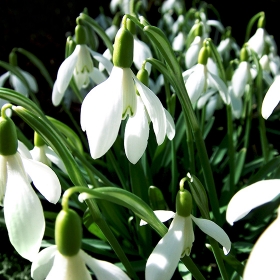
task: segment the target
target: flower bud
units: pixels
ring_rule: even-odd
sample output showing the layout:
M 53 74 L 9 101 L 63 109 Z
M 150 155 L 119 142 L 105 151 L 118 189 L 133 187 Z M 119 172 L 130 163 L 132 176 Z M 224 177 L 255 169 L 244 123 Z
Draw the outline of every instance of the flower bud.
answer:
M 209 51 L 207 46 L 203 46 L 200 51 L 198 57 L 198 63 L 201 64 L 206 65 L 207 63 L 207 62 L 209 55 Z
M 248 51 L 246 47 L 242 47 L 241 51 L 240 52 L 240 61 L 248 61 L 249 57 L 249 55 Z
M 75 39 L 77 44 L 86 44 L 87 40 L 87 36 L 86 29 L 85 27 L 79 24 L 78 24 L 75 29 Z
M 123 27 L 121 27 L 117 33 L 115 39 L 113 55 L 113 64 L 118 67 L 123 68 L 130 68 L 133 62 L 133 36 L 130 31 Z
M 17 63 L 17 55 L 13 50 L 9 55 L 9 61 L 10 65 L 15 66 L 19 65 Z
M 71 209 L 66 210 L 61 210 L 56 219 L 55 226 L 55 240 L 58 250 L 62 255 L 67 256 L 72 256 L 76 255 L 79 251 L 81 247 L 82 231 L 81 220 L 77 213 Z
M 186 190 L 179 190 L 176 197 L 176 210 L 177 214 L 181 216 L 186 217 L 190 216 L 192 208 L 192 197 L 190 192 Z
M 8 156 L 9 155 L 14 155 L 17 151 L 18 145 L 18 141 L 17 136 L 16 127 L 13 121 L 8 117 L 5 115 L 6 106 L 4 106 L 1 111 L 2 116 L 0 118 L 0 133 L 1 137 L 0 138 L 0 155 Z
M 138 72 L 136 76 L 144 85 L 148 86 L 149 80 L 149 76 L 148 71 L 144 68 L 142 67 Z

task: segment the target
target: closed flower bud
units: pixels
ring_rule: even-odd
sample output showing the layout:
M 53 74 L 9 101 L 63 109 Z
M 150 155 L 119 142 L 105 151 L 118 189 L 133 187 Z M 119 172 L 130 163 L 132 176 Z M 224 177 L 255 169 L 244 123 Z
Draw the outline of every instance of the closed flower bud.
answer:
M 148 86 L 149 80 L 149 76 L 148 71 L 144 68 L 143 68 L 139 70 L 136 77 L 146 86 Z

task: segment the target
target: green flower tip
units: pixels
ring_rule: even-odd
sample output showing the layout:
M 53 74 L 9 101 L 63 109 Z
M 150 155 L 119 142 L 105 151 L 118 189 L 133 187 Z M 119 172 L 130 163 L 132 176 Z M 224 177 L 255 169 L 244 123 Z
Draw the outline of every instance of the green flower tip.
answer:
M 265 26 L 266 21 L 265 20 L 265 13 L 263 12 L 258 21 L 258 26 L 257 24 L 258 28 L 264 28 Z
M 240 61 L 248 61 L 249 59 L 249 53 L 247 47 L 245 46 L 244 48 L 243 46 L 240 52 Z
M 123 68 L 130 68 L 132 64 L 133 60 L 133 36 L 130 31 L 125 28 L 126 27 L 121 27 L 117 33 L 115 39 L 113 55 L 113 64 L 118 67 Z
M 11 51 L 13 52 L 10 52 L 9 57 L 9 61 L 10 65 L 15 66 L 19 65 L 17 63 L 17 53 L 16 55 L 15 51 Z
M 82 229 L 81 220 L 79 216 L 75 211 L 71 209 L 61 210 L 58 215 L 56 219 L 55 226 L 55 240 L 58 250 L 62 255 L 67 256 L 72 256 L 76 255 L 79 251 L 81 247 L 82 233 Z
M 36 147 L 40 147 L 45 145 L 45 142 L 39 134 L 35 131 L 34 132 L 34 144 Z
M 199 22 L 196 27 L 195 31 L 194 32 L 194 36 L 198 36 L 201 37 L 203 33 L 203 26 L 201 22 Z
M 71 36 L 70 35 L 67 39 L 66 44 L 66 48 L 68 56 L 74 52 L 76 45 L 76 43 L 75 42 Z
M 190 192 L 186 190 L 179 190 L 176 197 L 176 210 L 177 214 L 181 216 L 186 217 L 190 216 L 192 208 L 192 196 Z
M 147 70 L 143 67 L 138 71 L 138 72 L 136 76 L 137 76 L 137 77 L 144 85 L 148 86 L 149 82 L 149 75 Z
M 132 20 L 128 19 L 126 21 L 126 28 L 130 31 L 132 35 L 135 35 L 136 33 L 136 26 L 134 22 Z
M 78 23 L 75 29 L 75 35 L 76 43 L 81 45 L 86 44 L 87 40 L 87 35 L 86 28 L 82 25 Z
M 0 136 L 1 134 L 0 141 L 0 155 L 8 156 L 9 155 L 14 155 L 17 151 L 18 145 L 18 141 L 17 136 L 16 127 L 13 121 L 6 115 L 5 110 L 11 107 L 13 105 L 9 104 L 8 104 L 3 106 L 1 110 L 0 125 Z
M 206 65 L 207 63 L 207 62 L 209 55 L 210 55 L 208 46 L 203 46 L 200 51 L 199 54 L 198 59 L 198 63 L 201 64 Z

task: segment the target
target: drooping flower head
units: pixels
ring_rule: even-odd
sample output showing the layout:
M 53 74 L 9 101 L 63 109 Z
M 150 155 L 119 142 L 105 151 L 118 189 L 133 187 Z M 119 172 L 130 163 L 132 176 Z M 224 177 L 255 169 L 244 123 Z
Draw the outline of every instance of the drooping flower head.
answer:
M 48 247 L 40 252 L 32 264 L 31 271 L 31 275 L 34 280 L 44 280 L 42 279 L 52 280 L 79 279 L 88 280 L 92 279 L 91 275 L 86 266 L 87 265 L 94 273 L 97 279 L 110 279 L 129 280 L 129 277 L 118 267 L 106 261 L 101 261 L 91 257 L 81 249 L 82 231 L 81 219 L 75 211 L 69 208 L 61 210 L 56 219 L 55 226 L 55 239 L 56 245 Z
M 126 138 L 134 139 L 140 136 L 139 141 L 141 141 L 140 149 L 131 149 L 129 143 L 126 150 L 132 151 L 127 154 L 128 159 L 133 163 L 137 162 L 145 151 L 147 137 L 149 130 L 147 124 L 147 117 L 153 123 L 153 127 L 158 145 L 162 144 L 166 135 L 171 138 L 174 138 L 174 128 L 175 126 L 173 121 L 166 112 L 157 96 L 147 87 L 141 82 L 137 78 L 130 69 L 133 61 L 133 36 L 126 27 L 126 21 L 124 16 L 123 24 L 117 34 L 114 45 L 113 60 L 114 65 L 111 74 L 107 80 L 91 90 L 82 103 L 81 112 L 81 128 L 86 131 L 89 143 L 91 156 L 95 159 L 104 155 L 114 143 L 117 137 L 121 121 L 127 117 L 134 119 L 135 123 L 139 128 L 136 128 L 129 125 L 130 128 L 126 129 Z M 135 85 L 138 91 L 137 95 Z M 170 135 L 170 129 L 173 131 Z
M 21 256 L 32 261 L 39 250 L 44 233 L 45 227 L 45 221 L 41 203 L 37 195 L 30 184 L 32 180 L 34 185 L 48 201 L 55 203 L 59 200 L 61 192 L 61 187 L 58 179 L 56 175 L 49 167 L 42 163 L 32 160 L 28 149 L 18 142 L 17 138 L 15 125 L 12 120 L 5 115 L 6 106 L 2 108 L 2 115 L 0 118 L 0 131 L 1 135 L 0 142 L 0 169 L 1 173 L 0 182 L 0 197 L 1 203 L 4 208 L 4 216 L 9 236 L 10 242 Z

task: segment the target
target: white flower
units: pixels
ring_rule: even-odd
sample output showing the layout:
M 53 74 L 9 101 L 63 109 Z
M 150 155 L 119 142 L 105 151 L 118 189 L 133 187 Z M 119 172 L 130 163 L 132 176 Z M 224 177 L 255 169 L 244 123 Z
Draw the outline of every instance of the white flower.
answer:
M 110 7 L 110 12 L 111 10 L 112 14 L 115 14 L 116 13 L 118 6 L 120 10 L 125 14 L 129 14 L 130 10 L 130 0 L 111 0 L 109 7 Z
M 262 114 L 263 118 L 267 119 L 272 113 L 275 108 L 278 104 L 280 100 L 280 90 L 279 92 L 280 84 L 280 75 L 279 75 L 277 76 L 276 76 L 274 81 L 268 90 L 264 98 L 262 105 Z
M 91 280 L 92 278 L 86 266 L 86 265 L 93 271 L 95 275 L 98 280 L 112 279 L 121 280 L 129 280 L 130 278 L 118 267 L 108 262 L 95 259 L 90 256 L 81 249 L 76 255 L 72 256 L 65 256 L 59 253 L 55 244 L 51 246 L 46 248 L 39 253 L 36 258 L 33 262 L 31 268 L 31 277 L 35 280 L 79 280 Z
M 166 211 L 160 210 L 154 212 L 161 221 L 165 221 L 173 217 L 174 217 L 168 231 L 159 242 L 149 257 L 146 265 L 145 278 L 147 280 L 167 280 L 171 279 L 181 257 L 185 255 L 189 255 L 194 241 L 193 222 L 204 232 L 219 242 L 223 247 L 225 253 L 226 255 L 230 251 L 231 245 L 229 238 L 223 229 L 210 220 L 197 218 L 191 215 L 187 217 L 183 217 L 171 211 Z M 141 225 L 146 224 L 142 220 L 140 224 Z
M 236 97 L 242 97 L 245 91 L 245 88 L 247 84 L 250 80 L 251 79 L 250 68 L 250 64 L 246 61 L 242 61 L 238 66 L 234 73 L 232 77 L 232 83 L 233 91 Z
M 184 33 L 180 31 L 175 37 L 173 40 L 172 45 L 173 50 L 176 51 L 182 51 L 184 49 L 185 43 L 185 38 Z
M 152 58 L 152 54 L 150 49 L 148 45 L 145 43 L 141 41 L 135 36 L 134 37 L 133 59 L 133 62 L 135 66 L 139 71 L 142 67 L 143 62 L 148 58 Z M 149 74 L 150 74 L 151 69 L 151 65 L 150 63 L 146 63 L 145 67 Z
M 259 28 L 255 31 L 257 32 L 248 40 L 248 44 L 250 48 L 254 50 L 258 55 L 260 57 L 261 57 L 264 49 L 265 43 L 266 33 L 264 29 L 263 28 Z
M 73 53 L 68 57 L 64 61 L 59 68 L 56 81 L 53 88 L 52 97 L 52 101 L 55 106 L 59 105 L 71 80 L 73 76 L 79 90 L 83 87 L 87 87 L 90 81 L 90 79 L 97 84 L 103 82 L 107 77 L 101 72 L 97 68 L 93 67 L 91 56 L 98 61 L 102 63 L 105 67 L 109 74 L 112 68 L 112 63 L 100 54 L 93 51 L 85 45 L 77 45 Z
M 125 142 L 128 159 L 134 163 L 139 160 L 145 150 L 148 130 L 147 121 L 151 120 L 158 145 L 162 144 L 166 135 L 173 138 L 175 133 L 173 120 L 168 117 L 160 101 L 154 93 L 137 79 L 129 68 L 121 68 L 114 66 L 110 76 L 107 80 L 91 90 L 82 103 L 81 112 L 81 128 L 86 131 L 89 143 L 91 156 L 95 159 L 101 157 L 106 153 L 116 140 L 121 122 L 127 115 L 133 118 L 134 123 L 137 128 L 129 126 L 126 130 Z M 141 148 L 133 151 L 129 145 L 133 145 L 130 139 L 137 140 Z M 141 98 L 137 98 L 134 84 L 135 84 Z
M 45 221 L 42 206 L 37 195 L 31 186 L 29 181 L 32 181 L 37 190 L 50 202 L 55 203 L 59 200 L 61 193 L 61 187 L 58 179 L 55 173 L 47 166 L 31 159 L 31 155 L 25 146 L 24 150 L 19 142 L 19 149 L 21 153 L 17 152 L 17 154 L 5 156 L 0 154 L 0 171 L 1 175 L 0 182 L 0 200 L 3 201 L 4 215 L 10 241 L 20 255 L 28 260 L 32 261 L 39 250 L 44 233 L 45 227 Z M 29 154 L 28 158 L 25 156 L 28 152 Z
M 252 280 L 250 279 L 259 280 L 265 279 L 276 280 L 279 278 L 279 256 L 280 246 L 279 237 L 280 227 L 279 208 L 278 210 L 278 216 L 272 224 L 264 231 L 255 244 L 246 263 L 245 269 L 243 275 L 243 280 Z
M 188 49 L 185 56 L 185 64 L 187 68 L 189 68 L 193 67 L 197 63 L 199 52 L 202 47 L 203 43 L 203 38 L 199 36 L 196 36 Z
M 206 92 L 208 86 L 217 89 L 222 99 L 225 104 L 229 104 L 230 101 L 227 88 L 225 84 L 220 77 L 210 72 L 205 65 L 199 63 L 187 71 L 183 72 L 183 77 L 185 81 L 186 88 L 192 104 L 195 104 L 199 97 Z

